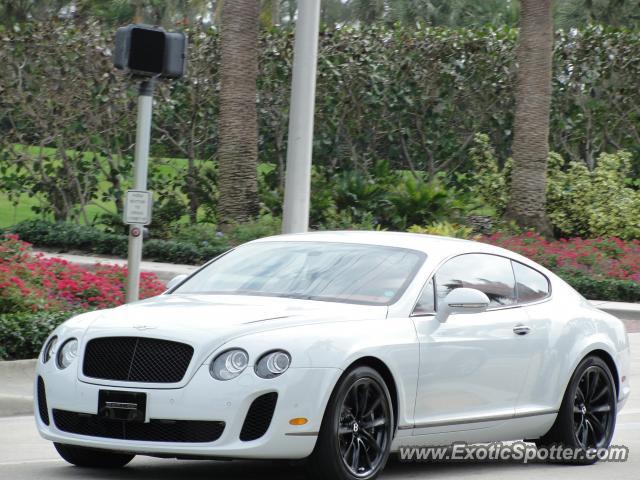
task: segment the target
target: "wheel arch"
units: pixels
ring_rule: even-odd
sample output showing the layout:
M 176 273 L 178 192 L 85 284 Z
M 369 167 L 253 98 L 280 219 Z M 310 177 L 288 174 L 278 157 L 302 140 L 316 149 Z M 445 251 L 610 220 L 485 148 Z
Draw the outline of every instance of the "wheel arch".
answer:
M 359 358 L 351 363 L 345 370 L 345 373 L 359 366 L 367 366 L 377 371 L 382 377 L 390 393 L 394 418 L 394 433 L 398 423 L 399 415 L 399 405 L 398 390 L 395 379 L 391 371 L 384 361 L 374 356 L 365 356 Z
M 614 383 L 616 388 L 616 395 L 619 396 L 620 392 L 620 381 L 618 369 L 614 360 L 612 356 L 606 351 L 602 349 L 594 349 L 582 358 L 580 362 L 589 356 L 595 356 L 599 358 L 605 362 L 609 368 L 614 379 Z

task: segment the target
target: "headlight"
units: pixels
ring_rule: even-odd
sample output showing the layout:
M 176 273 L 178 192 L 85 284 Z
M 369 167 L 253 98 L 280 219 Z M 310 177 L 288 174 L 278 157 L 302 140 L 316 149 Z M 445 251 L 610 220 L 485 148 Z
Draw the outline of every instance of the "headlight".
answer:
M 60 369 L 65 369 L 73 362 L 77 355 L 78 341 L 75 339 L 71 339 L 66 341 L 58 351 L 56 359 L 57 360 L 57 364 Z
M 263 355 L 256 364 L 255 369 L 256 374 L 261 378 L 270 379 L 278 376 L 285 372 L 289 368 L 291 361 L 291 357 L 287 352 L 280 350 L 276 350 Z
M 52 356 L 52 352 L 57 342 L 57 336 L 53 336 L 53 337 L 49 339 L 45 346 L 43 350 L 42 357 L 42 361 L 43 363 L 47 363 L 51 357 Z
M 246 351 L 239 349 L 233 349 L 222 353 L 216 357 L 210 366 L 210 374 L 215 378 L 219 380 L 229 380 L 234 378 L 241 374 L 248 365 L 249 357 Z

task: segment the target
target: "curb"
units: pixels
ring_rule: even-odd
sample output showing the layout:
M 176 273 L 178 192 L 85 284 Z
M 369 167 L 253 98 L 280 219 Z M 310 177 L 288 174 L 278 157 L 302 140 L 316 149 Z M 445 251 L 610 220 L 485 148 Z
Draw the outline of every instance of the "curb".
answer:
M 37 250 L 33 252 L 42 254 L 44 258 L 59 258 L 88 269 L 95 268 L 96 264 L 127 266 L 127 259 L 93 256 L 64 253 L 55 253 L 47 251 Z M 141 261 L 141 271 L 155 273 L 161 281 L 166 283 L 176 276 L 182 274 L 189 274 L 199 268 L 199 266 L 146 261 Z
M 33 414 L 33 407 L 32 384 L 34 376 L 37 359 L 31 359 L 27 360 L 0 361 L 0 385 L 2 385 L 2 391 L 0 394 L 0 417 L 12 416 L 29 414 Z
M 27 415 L 32 415 L 34 410 L 33 397 L 31 396 L 11 395 L 0 394 L 0 418 L 5 417 Z
M 622 320 L 640 321 L 640 304 L 632 303 L 616 302 L 592 300 L 590 302 L 594 307 L 613 315 Z

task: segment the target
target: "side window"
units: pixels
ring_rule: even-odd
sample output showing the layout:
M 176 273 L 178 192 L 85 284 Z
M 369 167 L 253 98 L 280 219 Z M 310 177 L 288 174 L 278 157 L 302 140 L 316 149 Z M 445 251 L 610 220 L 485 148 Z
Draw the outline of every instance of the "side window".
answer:
M 441 301 L 450 292 L 459 287 L 473 288 L 484 292 L 490 300 L 490 307 L 508 306 L 516 303 L 516 295 L 515 280 L 510 260 L 503 257 L 486 254 L 465 254 L 451 259 L 441 267 L 435 275 L 436 301 Z
M 416 305 L 412 314 L 417 316 L 422 315 L 428 314 L 435 313 L 435 297 L 433 277 L 425 286 Z
M 537 271 L 518 262 L 512 260 L 513 269 L 515 274 L 517 295 L 519 303 L 525 303 L 543 299 L 550 294 L 550 288 L 549 283 L 546 277 Z

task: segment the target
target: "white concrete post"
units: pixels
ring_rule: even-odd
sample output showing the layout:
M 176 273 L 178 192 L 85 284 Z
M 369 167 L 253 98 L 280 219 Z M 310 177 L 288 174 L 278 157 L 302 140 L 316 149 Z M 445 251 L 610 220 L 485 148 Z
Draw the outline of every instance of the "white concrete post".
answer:
M 318 38 L 319 32 L 320 0 L 299 0 L 298 5 L 298 15 L 295 34 L 294 57 L 289 121 L 283 220 L 283 233 L 307 232 L 309 220 L 311 165 L 315 98 Z

